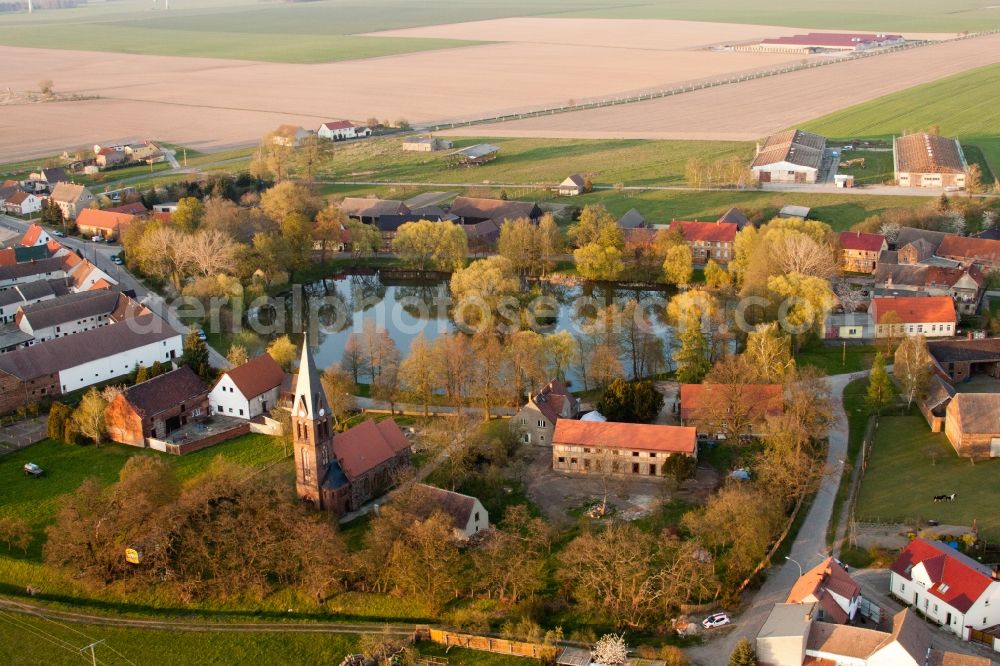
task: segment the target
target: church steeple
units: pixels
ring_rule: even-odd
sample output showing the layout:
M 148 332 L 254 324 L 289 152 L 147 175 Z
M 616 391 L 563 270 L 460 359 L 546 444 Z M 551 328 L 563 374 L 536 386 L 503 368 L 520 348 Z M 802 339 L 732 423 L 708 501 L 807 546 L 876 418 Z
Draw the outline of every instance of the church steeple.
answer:
M 291 423 L 296 471 L 296 487 L 299 498 L 309 501 L 318 508 L 324 508 L 322 489 L 332 457 L 332 437 L 329 408 L 320 379 L 308 347 L 308 341 L 304 339 L 302 353 L 291 412 Z

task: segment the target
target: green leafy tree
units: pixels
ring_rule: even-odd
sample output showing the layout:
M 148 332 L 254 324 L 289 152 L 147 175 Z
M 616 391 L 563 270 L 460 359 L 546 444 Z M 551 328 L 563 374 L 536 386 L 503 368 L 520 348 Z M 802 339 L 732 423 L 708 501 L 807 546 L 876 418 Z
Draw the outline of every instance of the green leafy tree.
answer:
M 54 402 L 50 408 L 47 421 L 47 434 L 50 439 L 57 440 L 63 440 L 65 433 L 66 425 L 72 414 L 71 407 L 59 402 Z
M 884 356 L 878 351 L 873 361 L 869 377 L 867 392 L 867 403 L 871 411 L 877 415 L 881 414 L 882 410 L 891 403 L 893 396 L 893 385 L 885 366 Z
M 679 244 L 672 247 L 667 251 L 663 266 L 665 280 L 668 284 L 677 285 L 685 285 L 690 284 L 693 273 L 693 262 L 691 250 L 687 244 Z
M 709 344 L 699 326 L 691 324 L 684 327 L 679 337 L 680 347 L 674 352 L 673 357 L 677 367 L 675 378 L 682 383 L 700 383 L 711 368 L 709 357 Z
M 346 227 L 351 252 L 354 257 L 359 257 L 371 255 L 376 253 L 381 249 L 382 243 L 382 238 L 381 233 L 377 227 L 365 224 L 357 220 L 351 219 L 346 222 Z
M 206 342 L 200 339 L 197 328 L 192 327 L 187 334 L 184 341 L 183 355 L 185 363 L 200 377 L 207 382 L 214 377 L 214 371 L 211 366 L 209 359 L 209 352 Z
M 190 232 L 195 230 L 200 223 L 204 214 L 204 204 L 198 199 L 194 197 L 184 197 L 179 200 L 177 204 L 177 209 L 171 214 L 171 220 L 177 227 L 183 231 Z
M 615 280 L 620 276 L 624 269 L 623 253 L 619 248 L 612 246 L 603 246 L 598 243 L 590 243 L 574 251 L 574 258 L 578 272 L 584 279 L 602 281 Z
M 316 215 L 315 224 L 313 230 L 313 238 L 320 243 L 321 256 L 319 261 L 325 265 L 329 245 L 338 243 L 341 237 L 342 229 L 346 228 L 349 220 L 345 213 L 336 205 L 330 204 Z
M 51 226 L 63 226 L 65 223 L 65 218 L 61 209 L 54 199 L 49 198 L 43 207 L 40 219 L 40 223 Z
M 731 282 L 731 278 L 726 269 L 721 266 L 712 259 L 709 259 L 705 266 L 704 270 L 706 285 L 711 288 L 718 289 L 722 289 L 730 286 Z
M 267 352 L 277 364 L 287 371 L 289 371 L 293 368 L 298 357 L 296 347 L 288 336 L 284 335 L 275 339 L 267 348 Z
M 617 377 L 606 389 L 596 408 L 612 422 L 626 422 L 637 423 L 648 422 L 656 418 L 663 406 L 664 400 L 663 396 L 651 381 L 627 381 Z
M 149 379 L 149 373 L 148 369 L 144 366 L 140 365 L 136 371 L 135 382 L 136 384 L 141 383 Z
M 741 638 L 737 643 L 729 659 L 728 666 L 756 666 L 757 662 L 757 657 L 754 649 L 748 638 Z
M 80 403 L 72 415 L 71 419 L 76 432 L 92 441 L 98 445 L 102 442 L 106 431 L 105 414 L 106 402 L 99 391 L 93 387 L 84 394 Z
M 468 252 L 468 238 L 463 228 L 450 222 L 433 222 L 426 220 L 401 224 L 392 242 L 392 249 L 405 266 L 422 270 L 454 271 L 463 266 Z

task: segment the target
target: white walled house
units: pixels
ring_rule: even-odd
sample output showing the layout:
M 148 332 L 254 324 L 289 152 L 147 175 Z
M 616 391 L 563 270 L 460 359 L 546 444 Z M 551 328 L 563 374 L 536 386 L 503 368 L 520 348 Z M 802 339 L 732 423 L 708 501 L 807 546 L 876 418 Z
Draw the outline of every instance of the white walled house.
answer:
M 211 413 L 250 420 L 268 412 L 275 406 L 286 374 L 270 355 L 264 353 L 238 367 L 228 370 L 223 373 L 209 395 Z
M 817 566 L 804 573 L 794 585 L 785 603 L 792 604 L 816 604 L 815 610 L 817 619 L 830 623 L 844 624 L 853 620 L 857 612 L 861 599 L 861 588 L 834 558 L 828 557 Z
M 427 499 L 427 504 L 425 508 L 429 514 L 439 510 L 451 517 L 453 521 L 453 533 L 457 541 L 466 541 L 474 535 L 489 530 L 489 518 L 486 510 L 478 499 L 474 497 L 424 484 L 418 484 L 417 488 L 420 495 Z
M 893 596 L 920 611 L 928 619 L 939 624 L 964 640 L 987 641 L 977 632 L 1000 625 L 1000 581 L 993 570 L 940 542 L 915 538 L 900 554 L 890 569 L 890 591 Z
M 358 129 L 352 122 L 345 120 L 322 123 L 316 134 L 321 138 L 338 141 L 348 139 L 357 138 L 358 134 Z
M 49 233 L 42 227 L 36 224 L 31 224 L 20 239 L 19 244 L 23 247 L 31 247 L 43 245 L 47 245 L 53 239 Z
M 33 336 L 32 344 L 37 344 L 53 339 L 86 331 L 113 323 L 116 309 L 121 301 L 129 301 L 128 297 L 116 292 L 104 290 L 75 293 L 21 307 L 16 311 L 15 322 L 20 330 Z M 123 306 L 123 314 L 128 309 Z
M 7 213 L 15 215 L 24 216 L 32 215 L 41 211 L 43 204 L 43 199 L 37 196 L 33 193 L 25 192 L 18 192 L 6 198 L 4 202 L 4 208 Z

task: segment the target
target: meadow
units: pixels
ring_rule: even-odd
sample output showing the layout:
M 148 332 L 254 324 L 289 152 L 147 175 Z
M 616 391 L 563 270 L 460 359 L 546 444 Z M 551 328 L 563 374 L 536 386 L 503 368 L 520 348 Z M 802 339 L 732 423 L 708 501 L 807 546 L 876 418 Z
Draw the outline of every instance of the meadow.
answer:
M 943 136 L 958 136 L 962 143 L 979 149 L 989 162 L 995 175 L 1000 167 L 1000 65 L 994 64 L 871 100 L 816 119 L 802 125 L 802 129 L 819 133 L 831 138 L 883 138 L 937 126 Z M 975 158 L 975 151 L 967 151 L 967 157 Z
M 959 458 L 943 433 L 932 433 L 914 406 L 910 415 L 882 415 L 867 469 L 862 479 L 856 510 L 857 520 L 882 522 L 936 520 L 943 524 L 970 526 L 977 522 L 982 537 L 992 540 L 1000 539 L 1000 513 L 994 510 L 1000 500 L 1000 487 L 995 483 L 1000 465 L 995 461 L 980 461 L 974 465 L 967 459 Z M 933 495 L 957 492 L 955 502 L 934 503 Z M 905 470 L 905 482 L 901 482 L 900 470 Z

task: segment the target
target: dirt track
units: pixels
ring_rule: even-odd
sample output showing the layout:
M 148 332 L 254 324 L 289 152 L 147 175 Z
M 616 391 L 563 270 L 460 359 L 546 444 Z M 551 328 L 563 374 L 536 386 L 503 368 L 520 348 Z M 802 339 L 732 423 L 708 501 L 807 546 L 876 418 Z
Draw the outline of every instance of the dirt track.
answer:
M 572 138 L 619 138 L 753 140 L 777 130 L 887 94 L 995 62 L 1000 62 L 1000 35 L 950 42 L 694 92 L 648 102 L 534 118 L 493 125 L 482 125 L 449 132 L 454 135 Z

